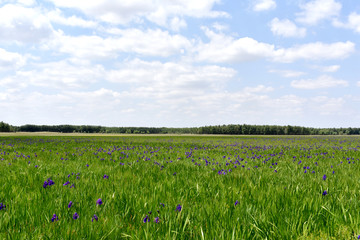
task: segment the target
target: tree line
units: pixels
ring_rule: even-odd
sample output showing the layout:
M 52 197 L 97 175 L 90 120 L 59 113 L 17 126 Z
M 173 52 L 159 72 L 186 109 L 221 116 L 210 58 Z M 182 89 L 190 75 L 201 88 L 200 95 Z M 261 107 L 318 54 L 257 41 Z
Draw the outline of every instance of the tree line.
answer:
M 30 124 L 19 126 L 14 126 L 0 121 L 0 132 L 49 132 L 72 133 L 109 133 L 132 134 L 212 134 L 235 135 L 360 135 L 360 128 L 316 128 L 295 126 L 259 125 L 238 124 L 222 125 L 208 126 L 184 128 L 152 127 L 110 127 L 87 125 L 34 125 Z

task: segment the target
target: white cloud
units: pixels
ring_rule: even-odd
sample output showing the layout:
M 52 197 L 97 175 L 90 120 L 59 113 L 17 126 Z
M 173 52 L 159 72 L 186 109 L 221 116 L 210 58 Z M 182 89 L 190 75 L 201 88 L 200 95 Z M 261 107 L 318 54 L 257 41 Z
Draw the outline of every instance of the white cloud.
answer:
M 0 0 L 0 4 L 10 4 L 8 3 L 14 4 L 18 4 L 29 7 L 30 6 L 32 6 L 36 4 L 35 0 L 2 0 L 1 2 Z
M 264 93 L 271 92 L 275 89 L 272 87 L 268 87 L 263 85 L 259 85 L 256 87 L 245 87 L 243 91 L 249 93 Z
M 336 72 L 340 69 L 340 65 L 331 65 L 327 66 L 313 66 L 314 69 L 317 69 L 323 72 Z
M 251 38 L 247 37 L 236 39 L 222 33 L 216 33 L 204 27 L 205 33 L 210 40 L 210 43 L 200 43 L 197 49 L 198 54 L 197 59 L 201 61 L 218 62 L 242 62 L 251 61 L 266 57 L 272 57 L 274 50 L 274 46 L 269 44 L 259 42 Z
M 178 18 L 180 17 L 176 17 L 172 18 L 172 19 L 170 23 L 170 28 L 174 31 L 178 31 L 183 28 L 186 28 L 187 26 L 186 21 L 183 19 Z
M 117 35 L 105 38 L 98 36 L 71 36 L 61 35 L 53 39 L 53 41 L 43 48 L 49 48 L 55 50 L 81 58 L 115 58 L 121 53 L 133 53 L 146 56 L 154 56 L 167 57 L 176 54 L 182 54 L 191 46 L 191 42 L 180 34 L 172 35 L 165 31 L 159 29 L 143 31 L 138 29 L 133 28 L 131 29 L 111 29 L 111 34 Z
M 276 2 L 273 0 L 255 0 L 255 5 L 254 3 L 253 10 L 256 11 L 261 11 L 272 10 L 276 8 Z
M 102 21 L 114 24 L 125 24 L 134 21 L 138 21 L 142 18 L 145 18 L 161 26 L 169 26 L 168 18 L 188 16 L 198 18 L 207 17 L 226 17 L 229 15 L 225 12 L 213 11 L 212 9 L 214 5 L 220 3 L 220 0 L 194 0 L 172 1 L 148 0 L 124 0 L 120 1 L 104 0 L 79 0 L 75 1 L 69 0 L 51 0 L 57 7 L 64 8 L 75 8 L 90 16 Z
M 22 6 L 9 4 L 0 8 L 0 41 L 14 42 L 23 43 L 35 43 L 48 38 L 52 35 L 53 31 L 52 27 L 49 21 L 42 13 L 39 9 L 35 8 L 26 8 Z
M 306 36 L 306 28 L 299 28 L 291 21 L 287 19 L 281 20 L 277 19 L 279 18 L 275 18 L 270 22 L 270 26 L 271 30 L 275 36 L 276 35 L 286 37 L 299 37 L 301 38 Z
M 25 6 L 31 6 L 35 5 L 36 1 L 34 0 L 17 0 L 17 2 L 24 5 Z
M 353 12 L 348 17 L 348 19 L 346 23 L 340 22 L 340 21 L 336 19 L 333 21 L 333 25 L 337 27 L 339 27 L 351 29 L 358 33 L 360 33 L 360 14 Z
M 209 91 L 218 91 L 224 88 L 226 82 L 234 77 L 236 73 L 236 71 L 230 68 L 221 67 L 212 65 L 208 66 L 194 66 L 184 63 L 177 63 L 169 62 L 163 63 L 156 61 L 148 62 L 136 59 L 126 63 L 118 70 L 109 71 L 107 78 L 110 81 L 116 83 L 131 83 L 136 93 L 132 93 L 131 95 L 146 96 L 155 98 L 155 99 L 167 97 L 176 98 L 187 98 L 193 94 L 197 95 Z
M 278 49 L 274 54 L 274 60 L 278 62 L 283 62 L 288 63 L 293 62 L 300 59 L 309 60 L 324 60 L 343 59 L 347 57 L 355 51 L 355 44 L 349 41 L 345 42 L 338 42 L 329 44 L 320 42 L 318 42 L 301 45 L 286 49 Z
M 49 18 L 51 22 L 55 22 L 55 23 L 69 26 L 78 27 L 89 28 L 93 28 L 97 26 L 97 23 L 93 21 L 88 21 L 73 15 L 70 17 L 66 17 L 62 14 L 61 10 L 57 9 L 47 13 L 47 17 Z
M 94 124 L 103 125 L 110 122 L 117 126 L 119 125 L 118 119 L 125 119 L 120 110 L 129 108 L 126 99 L 122 98 L 119 92 L 103 88 L 95 90 L 78 92 L 74 91 L 68 91 L 60 93 L 53 93 L 49 92 L 45 93 L 39 91 L 26 93 L 22 92 L 16 94 L 12 94 L 7 92 L 3 93 L 0 92 L 0 99 L 4 98 L 6 101 L 0 101 L 0 108 L 5 110 L 8 114 L 8 121 L 14 124 L 26 124 L 30 123 L 43 124 L 87 124 Z M 109 121 L 109 111 L 117 115 L 116 120 Z M 19 112 L 28 118 L 20 118 L 16 119 L 16 112 Z
M 343 59 L 347 57 L 355 51 L 355 44 L 349 41 L 345 42 L 327 43 L 318 42 L 300 45 L 289 48 L 280 48 L 276 49 L 274 45 L 260 42 L 248 37 L 236 39 L 222 33 L 215 33 L 207 28 L 203 28 L 210 41 L 209 43 L 199 43 L 195 51 L 198 53 L 197 60 L 201 61 L 216 62 L 228 62 L 232 63 L 237 62 L 245 62 L 260 59 L 267 59 L 278 62 L 289 63 L 299 60 L 324 60 Z
M 229 25 L 223 24 L 216 22 L 212 25 L 212 28 L 220 32 L 224 31 L 228 31 L 230 29 Z
M 3 70 L 7 70 L 16 69 L 21 67 L 25 65 L 26 61 L 26 58 L 21 55 L 17 53 L 9 52 L 4 49 L 0 48 L 0 71 Z
M 0 86 L 1 82 L 9 88 L 14 87 L 25 88 L 30 86 L 43 87 L 49 89 L 55 88 L 56 89 L 64 89 L 85 88 L 94 83 L 102 79 L 105 73 L 103 67 L 99 65 L 79 64 L 75 61 L 65 60 L 57 62 L 53 62 L 33 64 L 31 70 L 22 70 L 18 71 L 13 75 L 0 80 Z
M 321 21 L 325 19 L 333 19 L 333 18 L 338 16 L 342 7 L 341 3 L 337 2 L 334 0 L 315 0 L 311 1 L 306 3 L 307 4 L 300 5 L 300 7 L 303 11 L 299 13 L 296 14 L 297 16 L 296 20 L 301 23 L 312 25 L 315 25 Z
M 360 81 L 358 81 L 357 84 L 358 87 L 360 87 Z
M 284 77 L 288 78 L 297 77 L 307 74 L 305 72 L 289 70 L 273 70 L 275 69 L 268 71 L 271 73 L 277 73 Z
M 291 86 L 295 88 L 304 89 L 318 89 L 323 88 L 342 87 L 346 87 L 349 85 L 347 81 L 333 78 L 333 77 L 327 75 L 323 75 L 315 79 L 309 79 L 295 80 L 291 82 Z
M 227 82 L 234 78 L 236 71 L 232 69 L 213 65 L 199 66 L 194 66 L 187 63 L 180 63 L 152 61 L 151 62 L 135 59 L 119 65 L 114 70 L 105 72 L 100 67 L 99 69 L 76 65 L 72 66 L 70 62 L 64 63 L 55 63 L 45 66 L 41 64 L 36 71 L 22 72 L 12 79 L 5 87 L 9 89 L 14 86 L 18 86 L 23 82 L 25 87 L 35 86 L 47 89 L 48 93 L 34 92 L 22 92 L 13 97 L 9 93 L 0 91 L 0 98 L 8 103 L 3 109 L 1 100 L 0 107 L 5 111 L 15 108 L 27 116 L 26 123 L 44 121 L 56 124 L 56 118 L 61 119 L 60 125 L 67 122 L 82 124 L 96 124 L 95 121 L 102 125 L 133 125 L 158 126 L 172 124 L 194 126 L 194 120 L 190 116 L 197 116 L 203 112 L 213 112 L 213 106 L 209 105 L 206 98 L 221 94 L 223 102 L 216 104 L 216 110 L 221 110 L 222 107 L 229 105 L 223 92 Z M 249 92 L 265 92 L 273 90 L 264 86 L 249 89 Z M 96 86 L 97 81 L 102 81 L 102 89 L 87 91 Z M 110 120 L 108 116 L 109 112 L 114 113 Z M 29 106 L 32 106 L 30 111 L 26 110 Z M 57 90 L 61 91 L 59 93 L 53 92 Z M 121 117 L 121 123 L 117 122 Z M 200 98 L 205 98 L 203 102 Z M 41 120 L 37 116 L 41 116 Z
M 278 118 L 282 119 L 284 125 L 289 124 L 289 118 L 294 118 L 294 117 L 298 118 L 304 114 L 304 108 L 306 108 L 307 100 L 308 99 L 304 98 L 291 94 L 287 95 L 281 96 L 271 99 L 266 100 L 268 101 L 264 101 L 264 111 L 266 111 L 268 116 L 273 116 L 274 118 Z M 277 112 L 274 116 L 273 112 Z
M 322 115 L 337 115 L 340 113 L 343 117 L 344 110 L 344 106 L 346 102 L 343 98 L 333 98 L 325 96 L 319 96 L 309 99 L 315 104 L 312 104 L 311 108 L 315 111 Z

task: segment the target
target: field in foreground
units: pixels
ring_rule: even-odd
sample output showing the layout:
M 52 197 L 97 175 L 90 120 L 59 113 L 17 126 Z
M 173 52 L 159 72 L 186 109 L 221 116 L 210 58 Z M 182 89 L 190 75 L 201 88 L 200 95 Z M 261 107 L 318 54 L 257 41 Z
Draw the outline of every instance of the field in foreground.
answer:
M 360 177 L 360 137 L 236 137 L 166 136 L 116 136 L 110 137 L 60 136 L 0 137 L 0 239 L 291 239 L 357 239 L 360 233 Z

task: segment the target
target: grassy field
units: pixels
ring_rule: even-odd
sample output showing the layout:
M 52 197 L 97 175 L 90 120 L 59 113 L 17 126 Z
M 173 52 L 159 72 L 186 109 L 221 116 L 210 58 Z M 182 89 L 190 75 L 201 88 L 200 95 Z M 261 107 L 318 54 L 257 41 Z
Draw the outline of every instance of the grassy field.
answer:
M 360 137 L 318 137 L 190 136 L 44 136 L 28 136 L 18 135 L 0 136 L 0 239 L 358 239 L 360 232 L 360 161 Z

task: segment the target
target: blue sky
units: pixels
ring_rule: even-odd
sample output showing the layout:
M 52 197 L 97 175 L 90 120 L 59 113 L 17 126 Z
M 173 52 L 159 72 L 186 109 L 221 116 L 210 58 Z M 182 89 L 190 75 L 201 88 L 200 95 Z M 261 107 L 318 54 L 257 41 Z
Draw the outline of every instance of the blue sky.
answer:
M 0 0 L 0 120 L 14 125 L 33 124 L 60 124 L 118 126 L 186 127 L 225 124 L 293 125 L 313 127 L 360 127 L 360 2 L 351 0 L 238 0 L 124 0 L 120 1 L 108 0 Z

